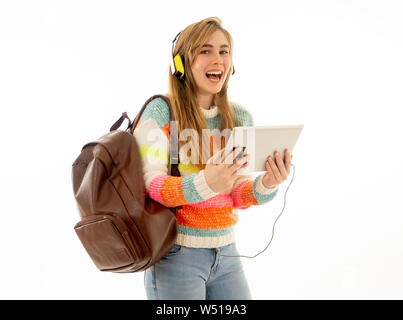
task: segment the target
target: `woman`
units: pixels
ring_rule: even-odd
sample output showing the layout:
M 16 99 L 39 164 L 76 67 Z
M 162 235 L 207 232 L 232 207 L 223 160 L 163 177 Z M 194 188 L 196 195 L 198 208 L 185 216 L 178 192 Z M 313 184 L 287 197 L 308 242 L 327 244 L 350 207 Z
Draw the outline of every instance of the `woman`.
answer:
M 227 137 L 216 135 L 210 138 L 211 132 L 221 132 L 236 126 L 253 126 L 252 116 L 244 107 L 228 100 L 227 89 L 230 76 L 233 72 L 232 57 L 233 44 L 231 35 L 222 27 L 220 19 L 215 17 L 205 19 L 189 26 L 178 35 L 173 50 L 177 70 L 171 69 L 169 80 L 169 99 L 179 134 L 179 165 L 180 177 L 169 176 L 170 160 L 169 154 L 170 112 L 167 103 L 161 98 L 152 99 L 146 107 L 134 133 L 140 147 L 143 164 L 146 192 L 148 196 L 168 207 L 182 206 L 176 212 L 178 235 L 175 246 L 157 263 L 145 271 L 145 287 L 148 299 L 252 299 L 243 271 L 240 258 L 224 257 L 224 255 L 238 255 L 234 240 L 234 227 L 238 218 L 236 209 L 245 209 L 253 205 L 262 205 L 270 201 L 277 193 L 279 184 L 286 179 L 290 171 L 291 156 L 285 149 L 285 162 L 277 153 L 274 160 L 269 156 L 266 166 L 267 172 L 255 178 L 250 175 L 241 175 L 236 172 L 247 165 L 248 155 L 243 155 L 238 161 L 232 161 L 241 152 L 239 148 L 227 155 L 222 152 Z

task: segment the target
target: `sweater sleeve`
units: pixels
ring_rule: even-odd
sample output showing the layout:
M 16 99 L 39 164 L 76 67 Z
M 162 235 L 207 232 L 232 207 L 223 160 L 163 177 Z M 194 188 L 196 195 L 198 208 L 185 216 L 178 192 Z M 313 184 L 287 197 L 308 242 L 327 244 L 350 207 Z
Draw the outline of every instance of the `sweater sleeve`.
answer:
M 264 173 L 254 178 L 252 174 L 248 175 L 239 175 L 234 183 L 231 194 L 234 208 L 245 209 L 253 205 L 262 205 L 272 200 L 278 194 L 278 187 L 272 188 L 267 188 L 263 185 L 262 181 Z M 235 126 L 254 126 L 253 116 L 243 107 L 236 103 L 232 103 L 232 106 L 235 118 Z
M 206 181 L 204 175 L 204 170 L 182 177 L 176 177 L 168 175 L 169 155 L 169 138 L 170 130 L 169 125 L 170 114 L 169 107 L 163 98 L 156 98 L 148 103 L 133 133 L 139 147 L 143 168 L 143 174 L 146 192 L 147 196 L 168 207 L 174 207 L 206 200 L 218 194 L 211 190 Z

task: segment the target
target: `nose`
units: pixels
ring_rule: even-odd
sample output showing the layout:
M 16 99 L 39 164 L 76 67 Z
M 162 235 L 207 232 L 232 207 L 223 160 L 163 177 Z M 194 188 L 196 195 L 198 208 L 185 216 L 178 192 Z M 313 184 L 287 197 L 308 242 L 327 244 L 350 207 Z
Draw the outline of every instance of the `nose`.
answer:
M 212 54 L 212 64 L 223 64 L 223 56 L 218 52 L 214 52 L 216 53 Z

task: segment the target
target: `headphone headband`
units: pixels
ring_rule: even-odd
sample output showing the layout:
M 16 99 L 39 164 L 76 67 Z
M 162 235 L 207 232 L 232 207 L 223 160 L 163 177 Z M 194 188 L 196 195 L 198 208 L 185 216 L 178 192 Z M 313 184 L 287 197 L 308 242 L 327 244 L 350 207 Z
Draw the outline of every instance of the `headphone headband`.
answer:
M 177 40 L 179 36 L 182 32 L 181 30 L 175 37 L 173 41 L 172 42 L 172 55 L 173 57 L 174 50 Z

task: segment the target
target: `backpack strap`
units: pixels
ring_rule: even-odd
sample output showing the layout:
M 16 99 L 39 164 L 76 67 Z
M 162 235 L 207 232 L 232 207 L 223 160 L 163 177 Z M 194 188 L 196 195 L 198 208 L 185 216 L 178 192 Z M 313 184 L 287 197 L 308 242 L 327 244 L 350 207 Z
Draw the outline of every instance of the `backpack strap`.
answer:
M 162 98 L 168 104 L 170 112 L 170 122 L 172 119 L 172 111 L 169 99 L 165 96 L 160 94 L 157 94 L 152 96 L 148 99 L 147 100 L 142 107 L 134 120 L 130 124 L 130 119 L 129 121 L 129 125 L 127 129 L 128 131 L 129 129 L 132 135 L 133 133 L 135 128 L 137 124 L 141 117 L 141 116 L 149 102 L 156 98 Z M 180 173 L 178 168 L 179 160 L 178 152 L 171 153 L 171 175 L 179 177 Z M 176 136 L 170 136 L 169 142 L 170 144 L 170 151 L 175 150 L 177 151 L 178 145 L 178 137 Z
M 129 126 L 131 125 L 131 121 L 126 112 L 123 112 L 121 117 L 111 126 L 110 131 L 110 132 L 116 130 L 120 127 L 124 120 L 124 119 L 128 119 L 129 125 Z
M 167 103 L 169 107 L 170 111 L 171 111 L 171 107 L 168 98 L 162 95 L 159 94 L 151 96 L 148 100 L 147 98 L 147 100 L 142 107 L 133 121 L 129 126 L 128 129 L 130 129 L 130 133 L 131 131 L 132 135 L 137 124 L 140 119 L 143 112 L 148 104 L 154 99 L 159 97 L 164 99 Z M 171 117 L 170 115 L 170 119 L 171 121 Z M 171 114 L 171 112 L 169 113 Z

